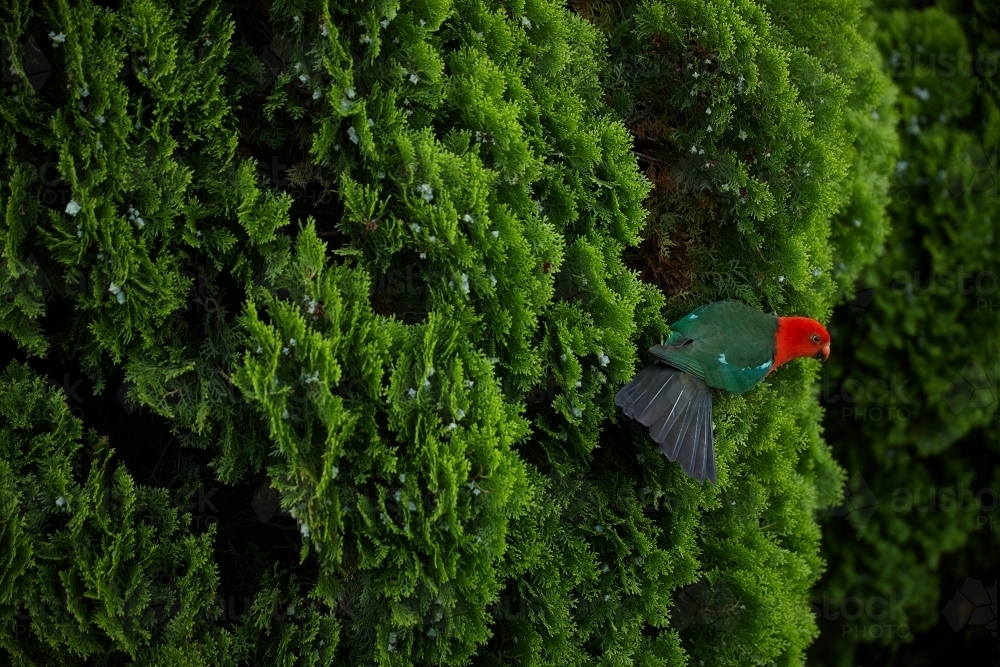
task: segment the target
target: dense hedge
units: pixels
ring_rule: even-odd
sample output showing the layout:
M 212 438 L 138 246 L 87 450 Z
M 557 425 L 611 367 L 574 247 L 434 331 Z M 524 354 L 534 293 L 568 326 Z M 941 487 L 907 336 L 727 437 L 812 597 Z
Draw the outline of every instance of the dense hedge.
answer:
M 657 454 L 640 427 L 616 420 L 611 399 L 678 313 L 709 298 L 737 297 L 766 309 L 825 318 L 886 234 L 886 177 L 894 161 L 892 90 L 880 72 L 856 2 L 571 3 L 572 11 L 546 0 L 238 4 L 137 0 L 111 9 L 85 2 L 4 5 L 2 22 L 11 76 L 0 93 L 1 327 L 19 349 L 0 384 L 4 417 L 1 538 L 10 549 L 0 572 L 0 649 L 15 664 L 527 664 L 799 664 L 816 633 L 808 592 L 823 570 L 815 512 L 839 499 L 843 474 L 822 439 L 813 361 L 792 363 L 750 396 L 720 398 L 715 415 L 720 485 L 699 487 Z M 138 404 L 144 431 L 122 431 L 108 411 L 86 409 L 81 423 L 40 376 L 78 368 L 93 382 L 94 406 L 115 394 Z M 208 528 L 188 516 L 209 503 L 209 485 L 223 518 Z M 39 53 L 53 70 L 39 85 Z
M 849 520 L 833 516 L 824 523 L 824 550 L 831 569 L 819 587 L 835 606 L 846 599 L 903 601 L 894 620 L 867 614 L 852 622 L 845 637 L 843 619 L 830 618 L 814 655 L 825 664 L 917 664 L 917 660 L 947 661 L 956 653 L 942 647 L 980 643 L 988 660 L 990 640 L 983 625 L 962 628 L 958 639 L 941 612 L 969 576 L 991 586 L 998 568 L 997 493 L 1000 488 L 1000 432 L 997 427 L 997 361 L 1000 357 L 1000 300 L 997 295 L 1000 238 L 997 234 L 997 147 L 1000 142 L 997 61 L 1000 45 L 996 10 L 986 3 L 943 3 L 927 9 L 904 2 L 883 2 L 877 14 L 877 40 L 884 62 L 901 92 L 897 106 L 904 151 L 893 172 L 891 215 L 896 223 L 882 255 L 862 276 L 855 301 L 838 311 L 830 331 L 845 352 L 832 360 L 823 400 L 829 405 L 824 423 L 838 458 L 852 475 Z

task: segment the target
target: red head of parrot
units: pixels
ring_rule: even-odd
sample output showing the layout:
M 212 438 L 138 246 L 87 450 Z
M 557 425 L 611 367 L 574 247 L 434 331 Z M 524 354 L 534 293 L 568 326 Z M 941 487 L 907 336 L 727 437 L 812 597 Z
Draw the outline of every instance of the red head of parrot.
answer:
M 795 317 L 778 317 L 778 325 L 775 335 L 775 352 L 774 361 L 769 373 L 784 363 L 800 357 L 811 357 L 824 362 L 830 356 L 830 335 L 822 324 L 812 318 L 793 316 Z

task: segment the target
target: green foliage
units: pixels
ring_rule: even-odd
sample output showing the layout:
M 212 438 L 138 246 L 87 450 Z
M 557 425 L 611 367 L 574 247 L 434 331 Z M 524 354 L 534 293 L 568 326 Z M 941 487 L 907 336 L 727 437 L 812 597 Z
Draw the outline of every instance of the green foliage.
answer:
M 303 557 L 315 546 L 322 573 L 315 593 L 348 608 L 355 621 L 344 632 L 351 660 L 461 662 L 488 639 L 496 619 L 489 610 L 509 577 L 528 568 L 524 553 L 537 551 L 563 527 L 558 514 L 544 533 L 535 525 L 537 509 L 567 499 L 551 498 L 514 446 L 520 442 L 542 463 L 578 471 L 596 444 L 600 424 L 610 413 L 610 386 L 625 379 L 633 364 L 634 308 L 655 296 L 621 265 L 621 247 L 636 241 L 647 187 L 636 171 L 623 127 L 603 116 L 593 63 L 599 44 L 594 30 L 548 2 L 506 10 L 472 2 L 456 4 L 448 22 L 442 8 L 383 13 L 361 27 L 337 17 L 274 8 L 278 24 L 320 26 L 341 40 L 333 54 L 357 49 L 362 55 L 346 73 L 339 59 L 305 49 L 291 54 L 309 81 L 330 82 L 329 107 L 320 117 L 297 113 L 292 96 L 271 92 L 272 109 L 286 111 L 298 137 L 308 133 L 316 180 L 338 184 L 345 211 L 336 228 L 351 244 L 341 267 L 330 267 L 311 224 L 300 232 L 291 264 L 266 289 L 289 295 L 280 301 L 263 292 L 243 321 L 253 350 L 234 382 L 261 407 L 281 458 L 269 471 L 285 505 L 303 521 Z M 386 319 L 366 305 L 372 275 L 402 263 L 420 266 L 420 294 L 407 305 L 417 321 Z M 524 418 L 525 392 L 553 376 L 556 395 L 530 421 Z M 520 640 L 526 648 L 549 630 L 523 623 Z M 575 629 L 562 611 L 568 632 L 551 649 L 564 653 Z M 587 562 L 587 543 L 578 539 L 574 559 Z M 569 600 L 540 597 L 538 605 L 569 605 Z M 323 388 L 348 385 L 344 401 Z M 556 585 L 563 572 L 550 569 L 546 586 Z
M 891 88 L 875 69 L 855 3 L 659 2 L 625 6 L 612 31 L 591 3 L 575 3 L 576 14 L 550 0 L 276 2 L 229 16 L 218 2 L 135 0 L 114 11 L 86 3 L 4 7 L 3 36 L 11 45 L 44 34 L 54 81 L 36 91 L 18 47 L 10 50 L 17 81 L 0 93 L 1 328 L 25 355 L 78 359 L 100 394 L 109 378 L 125 378 L 142 415 L 197 460 L 161 489 L 137 485 L 125 464 L 108 470 L 112 447 L 68 414 L 56 391 L 46 390 L 45 406 L 63 416 L 45 441 L 59 460 L 33 452 L 26 435 L 11 441 L 0 466 L 0 498 L 19 508 L 34 492 L 64 497 L 73 514 L 66 525 L 13 509 L 3 516 L 0 600 L 8 628 L 27 627 L 27 640 L 6 635 L 0 650 L 22 664 L 111 664 L 124 657 L 157 665 L 504 664 L 797 664 L 817 631 L 805 599 L 822 568 L 813 511 L 837 499 L 842 475 L 820 436 L 813 361 L 795 363 L 746 397 L 720 397 L 715 413 L 720 485 L 699 487 L 653 449 L 642 428 L 616 422 L 612 395 L 683 308 L 716 296 L 822 317 L 884 237 L 885 172 L 893 154 Z M 215 529 L 199 533 L 169 501 L 213 476 L 237 510 Z M 239 521 L 252 486 L 274 492 L 287 517 L 251 531 Z M 633 268 L 651 242 L 680 249 L 653 281 L 642 282 Z M 236 579 L 252 600 L 239 622 L 217 608 Z M 15 364 L 7 396 L 42 385 Z M 158 453 L 131 435 L 129 465 Z M 29 431 L 31 410 L 10 408 L 6 421 Z M 411 279 L 400 294 L 382 287 L 402 267 Z M 31 483 L 38 461 L 48 461 L 49 487 Z M 162 603 L 166 620 L 147 623 L 146 610 Z M 259 547 L 269 535 L 295 555 Z M 89 478 L 78 467 L 84 454 L 92 459 Z M 634 153 L 652 167 L 641 175 Z
M 864 36 L 856 2 L 769 2 L 766 7 L 746 1 L 709 3 L 677 2 L 627 4 L 588 3 L 598 22 L 608 27 L 615 57 L 610 74 L 610 98 L 632 132 L 658 190 L 651 204 L 652 222 L 646 235 L 652 247 L 642 267 L 683 299 L 711 300 L 729 295 L 819 317 L 824 317 L 835 298 L 847 290 L 863 264 L 870 261 L 886 233 L 887 174 L 898 151 L 890 108 L 892 89 L 873 57 L 873 46 Z
M 990 494 L 971 501 L 961 494 L 997 488 L 1000 444 L 996 421 L 997 361 L 1000 357 L 998 302 L 996 294 L 997 238 L 996 150 L 1000 137 L 996 71 L 979 57 L 998 45 L 998 32 L 986 19 L 993 10 L 948 3 L 938 8 L 910 8 L 910 2 L 886 2 L 877 16 L 879 50 L 902 93 L 897 103 L 904 152 L 894 171 L 891 216 L 897 221 L 882 257 L 863 274 L 858 289 L 869 297 L 838 315 L 831 333 L 846 352 L 831 363 L 831 407 L 826 424 L 839 459 L 852 471 L 859 471 L 878 506 L 871 518 L 854 528 L 841 519 L 830 519 L 826 553 L 832 569 L 822 587 L 836 601 L 851 596 L 904 600 L 909 634 L 873 632 L 877 619 L 861 618 L 854 641 L 824 642 L 816 651 L 826 664 L 851 665 L 859 653 L 873 651 L 868 642 L 899 648 L 921 631 L 942 622 L 940 611 L 964 576 L 955 581 L 958 570 L 988 576 L 999 535 L 988 526 Z M 901 650 L 898 665 L 909 660 Z
M 865 263 L 871 261 L 887 232 L 888 175 L 898 150 L 892 106 L 894 90 L 872 55 L 871 30 L 855 2 L 680 2 L 590 3 L 582 11 L 607 32 L 613 56 L 608 76 L 610 100 L 636 138 L 636 149 L 657 189 L 646 203 L 652 214 L 643 245 L 630 262 L 670 295 L 668 314 L 675 318 L 703 301 L 733 297 L 789 313 L 825 318 Z M 728 397 L 715 407 L 720 499 L 706 506 L 695 543 L 702 580 L 689 590 L 696 600 L 710 599 L 705 616 L 719 615 L 706 633 L 704 615 L 692 626 L 677 618 L 682 641 L 692 658 L 722 664 L 799 664 L 818 629 L 808 604 L 808 591 L 824 569 L 813 512 L 839 500 L 843 474 L 820 435 L 814 366 L 802 361 L 782 369 L 748 397 Z M 721 610 L 740 608 L 741 612 L 729 620 Z
M 5 543 L 3 608 L 4 626 L 0 641 L 14 664 L 84 664 L 68 661 L 69 655 L 136 658 L 150 654 L 159 643 L 180 644 L 190 637 L 211 603 L 216 574 L 211 552 L 212 531 L 197 537 L 188 531 L 189 517 L 168 506 L 166 490 L 137 486 L 121 464 L 109 470 L 111 453 L 105 440 L 84 432 L 80 421 L 71 415 L 63 395 L 23 365 L 14 362 L 0 378 L 0 407 L 3 419 L 0 477 L 4 498 L 2 525 Z M 14 631 L 23 609 L 30 615 L 32 635 L 19 638 Z

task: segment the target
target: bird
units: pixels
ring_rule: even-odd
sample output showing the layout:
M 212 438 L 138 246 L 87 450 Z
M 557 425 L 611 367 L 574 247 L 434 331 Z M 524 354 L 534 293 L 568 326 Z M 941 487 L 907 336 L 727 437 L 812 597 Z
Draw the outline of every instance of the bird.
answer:
M 671 334 L 661 343 L 648 349 L 655 359 L 637 372 L 635 376 L 615 394 L 615 402 L 626 416 L 648 427 L 650 435 L 668 460 L 678 462 L 686 474 L 702 484 L 706 478 L 713 484 L 717 484 L 712 415 L 713 389 L 738 394 L 746 392 L 783 364 L 800 357 L 810 357 L 822 362 L 829 358 L 831 340 L 827 329 L 815 319 L 797 316 L 783 317 L 762 312 L 739 301 L 721 300 L 700 306 L 671 325 Z

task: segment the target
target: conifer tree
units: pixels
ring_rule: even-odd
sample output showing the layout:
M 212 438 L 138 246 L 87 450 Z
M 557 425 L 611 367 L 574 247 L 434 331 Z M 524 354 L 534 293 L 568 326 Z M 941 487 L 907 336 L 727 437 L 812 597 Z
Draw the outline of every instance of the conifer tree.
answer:
M 897 106 L 904 153 L 894 167 L 890 213 L 895 223 L 883 255 L 862 274 L 856 300 L 838 311 L 830 333 L 845 342 L 845 354 L 832 361 L 823 398 L 828 407 L 825 425 L 838 458 L 853 476 L 847 510 L 860 509 L 853 517 L 832 516 L 824 522 L 824 550 L 831 567 L 819 588 L 836 603 L 846 598 L 900 600 L 905 620 L 886 633 L 879 618 L 861 617 L 850 637 L 840 637 L 833 622 L 814 648 L 823 665 L 853 665 L 866 656 L 875 664 L 911 664 L 916 660 L 952 660 L 959 641 L 990 643 L 983 626 L 964 628 L 958 638 L 941 611 L 968 576 L 992 584 L 997 566 L 996 494 L 1000 486 L 1000 433 L 997 429 L 998 304 L 995 284 L 998 260 L 996 168 L 1000 126 L 997 99 L 996 48 L 1000 41 L 992 8 L 974 3 L 945 3 L 926 9 L 907 2 L 879 2 L 877 41 L 880 54 L 901 91 Z
M 119 660 L 198 665 L 713 663 L 799 664 L 816 631 L 807 596 L 822 569 L 815 510 L 837 500 L 842 473 L 821 438 L 812 367 L 800 361 L 751 395 L 720 400 L 715 419 L 721 485 L 699 487 L 657 453 L 642 430 L 616 421 L 612 396 L 684 307 L 712 298 L 737 297 L 760 307 L 824 317 L 885 233 L 883 177 L 892 161 L 890 88 L 871 63 L 856 3 L 800 9 L 798 4 L 737 2 L 572 3 L 573 11 L 551 0 L 279 1 L 231 10 L 214 1 L 132 0 L 113 10 L 89 2 L 4 4 L 2 23 L 11 80 L 0 93 L 1 328 L 32 367 L 78 361 L 101 395 L 123 378 L 147 425 L 178 441 L 194 462 L 159 489 L 140 485 L 127 469 L 159 454 L 140 438 L 100 440 L 109 423 L 86 415 L 82 426 L 21 361 L 8 366 L 3 494 L 12 501 L 42 491 L 68 500 L 71 530 L 44 514 L 5 513 L 0 532 L 12 555 L 0 571 L 1 649 L 17 664 L 114 664 Z M 204 531 L 177 511 L 205 479 L 222 484 L 230 519 Z M 32 485 L 34 429 L 50 428 L 51 412 L 63 424 L 44 440 L 62 465 L 51 486 Z M 274 523 L 249 531 L 250 496 L 281 506 Z M 220 581 L 250 601 L 235 619 Z M 266 538 L 284 539 L 293 557 L 260 549 Z M 38 53 L 51 63 L 50 80 L 36 89 Z M 26 391 L 47 409 L 18 410 L 15 398 Z M 808 14 L 829 28 L 815 33 L 795 24 Z M 54 606 L 66 623 L 47 622 L 42 605 Z M 865 243 L 844 230 L 861 218 Z M 88 606 L 58 595 L 72 585 Z M 37 558 L 48 544 L 61 565 Z M 111 472 L 111 453 L 126 461 Z

